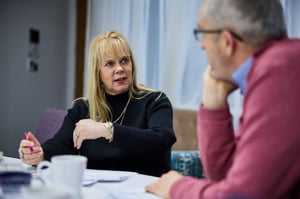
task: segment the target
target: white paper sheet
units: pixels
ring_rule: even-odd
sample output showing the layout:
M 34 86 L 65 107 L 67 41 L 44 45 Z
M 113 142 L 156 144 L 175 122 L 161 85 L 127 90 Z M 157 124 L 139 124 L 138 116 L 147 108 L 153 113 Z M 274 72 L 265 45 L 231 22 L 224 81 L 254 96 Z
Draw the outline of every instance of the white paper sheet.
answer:
M 133 176 L 139 174 L 135 172 L 120 171 L 102 170 L 98 170 L 86 169 L 84 174 L 83 185 L 84 186 L 90 186 L 98 182 L 120 182 L 125 180 Z

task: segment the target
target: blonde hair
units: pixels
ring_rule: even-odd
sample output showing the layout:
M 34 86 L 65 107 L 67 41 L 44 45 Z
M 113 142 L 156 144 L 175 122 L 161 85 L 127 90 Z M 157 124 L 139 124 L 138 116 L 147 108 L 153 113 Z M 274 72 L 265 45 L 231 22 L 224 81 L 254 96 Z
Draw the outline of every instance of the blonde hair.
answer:
M 106 122 L 110 120 L 111 111 L 107 103 L 105 95 L 105 91 L 101 83 L 99 66 L 103 63 L 105 58 L 110 55 L 115 55 L 119 57 L 123 57 L 125 56 L 130 57 L 132 64 L 132 82 L 129 88 L 129 98 L 139 99 L 144 97 L 151 93 L 156 91 L 139 84 L 137 84 L 136 71 L 136 66 L 133 54 L 131 49 L 127 41 L 119 32 L 115 31 L 109 31 L 104 34 L 96 36 L 90 44 L 88 62 L 88 85 L 87 96 L 89 103 L 89 114 L 90 118 L 96 121 Z M 143 94 L 142 96 L 139 94 Z

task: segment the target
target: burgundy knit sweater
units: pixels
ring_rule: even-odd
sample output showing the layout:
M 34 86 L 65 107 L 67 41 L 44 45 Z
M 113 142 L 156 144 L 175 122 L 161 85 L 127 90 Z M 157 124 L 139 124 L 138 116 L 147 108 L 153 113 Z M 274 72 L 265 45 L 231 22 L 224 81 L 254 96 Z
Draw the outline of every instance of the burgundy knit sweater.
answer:
M 190 177 L 185 177 L 175 183 L 171 189 L 171 198 L 180 199 L 207 199 L 228 198 L 232 195 L 245 196 L 238 198 L 263 199 L 283 199 L 300 198 L 300 40 L 292 40 L 285 38 L 278 41 L 272 41 L 255 52 L 253 56 L 253 64 L 248 75 L 243 105 L 243 111 L 239 119 L 237 131 L 234 133 L 232 125 L 232 118 L 228 107 L 220 110 L 207 110 L 201 104 L 198 115 L 198 145 L 204 167 L 206 179 L 201 180 Z

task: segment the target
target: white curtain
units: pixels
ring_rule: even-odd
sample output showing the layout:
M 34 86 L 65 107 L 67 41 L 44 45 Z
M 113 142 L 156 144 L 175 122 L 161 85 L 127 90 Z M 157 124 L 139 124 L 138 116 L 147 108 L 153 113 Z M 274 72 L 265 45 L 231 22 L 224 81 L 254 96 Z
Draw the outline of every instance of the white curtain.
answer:
M 112 29 L 119 31 L 127 38 L 133 50 L 137 64 L 138 72 L 138 81 L 150 87 L 164 91 L 170 99 L 174 107 L 192 109 L 197 109 L 201 100 L 202 86 L 202 75 L 208 63 L 206 57 L 205 52 L 199 48 L 199 43 L 194 39 L 193 30 L 196 26 L 198 21 L 198 16 L 201 0 L 88 0 L 88 14 L 86 44 L 86 58 L 90 42 L 97 34 L 101 34 Z M 295 37 L 300 37 L 300 27 L 297 19 L 299 18 L 300 0 L 281 0 L 284 7 L 289 35 Z M 241 111 L 242 98 L 238 90 L 230 96 L 229 101 L 235 122 Z
M 113 29 L 122 33 L 128 40 L 133 50 L 137 64 L 138 72 L 138 81 L 150 87 L 164 91 L 170 99 L 174 107 L 196 109 L 201 99 L 201 79 L 203 71 L 208 63 L 204 52 L 199 49 L 198 43 L 194 38 L 193 33 L 193 29 L 197 24 L 199 11 L 201 0 L 103 0 L 88 0 L 88 13 L 86 45 L 86 58 L 88 47 L 92 39 L 97 35 Z
M 298 0 L 281 0 L 282 4 L 284 8 L 285 19 L 289 37 L 300 38 L 300 26 L 299 19 L 300 15 L 299 11 L 300 7 L 300 1 Z

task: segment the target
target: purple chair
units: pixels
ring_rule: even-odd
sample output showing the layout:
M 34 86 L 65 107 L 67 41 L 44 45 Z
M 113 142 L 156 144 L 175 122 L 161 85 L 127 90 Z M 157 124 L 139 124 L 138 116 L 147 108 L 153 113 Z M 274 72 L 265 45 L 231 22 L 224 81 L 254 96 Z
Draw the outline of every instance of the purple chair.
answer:
M 38 126 L 36 130 L 35 135 L 42 145 L 42 143 L 43 143 L 50 138 L 52 138 L 57 132 L 61 126 L 63 122 L 64 118 L 67 114 L 67 110 L 52 108 L 48 108 L 43 112 L 39 122 Z

